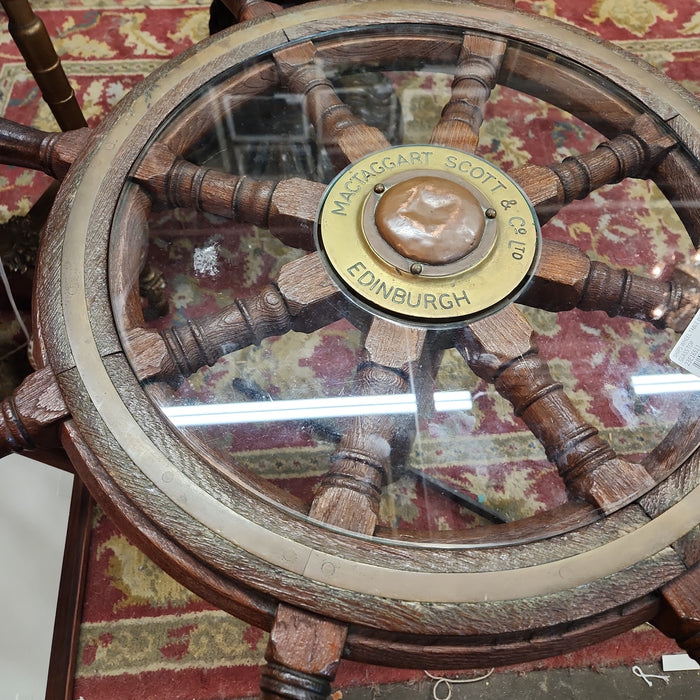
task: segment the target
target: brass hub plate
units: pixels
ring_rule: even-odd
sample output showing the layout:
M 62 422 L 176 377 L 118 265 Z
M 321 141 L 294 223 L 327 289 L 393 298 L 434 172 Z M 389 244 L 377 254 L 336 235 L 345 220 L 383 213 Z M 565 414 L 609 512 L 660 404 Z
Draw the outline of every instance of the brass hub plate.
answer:
M 477 156 L 443 146 L 398 146 L 369 155 L 346 168 L 331 183 L 322 204 L 316 239 L 331 275 L 348 294 L 361 305 L 388 316 L 427 325 L 447 325 L 486 316 L 514 300 L 530 279 L 540 249 L 540 230 L 533 207 L 518 185 L 497 167 Z

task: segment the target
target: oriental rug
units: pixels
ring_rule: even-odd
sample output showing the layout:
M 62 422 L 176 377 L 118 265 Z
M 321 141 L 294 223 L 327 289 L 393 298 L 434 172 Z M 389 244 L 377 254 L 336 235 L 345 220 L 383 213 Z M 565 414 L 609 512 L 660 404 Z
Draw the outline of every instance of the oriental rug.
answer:
M 75 685 L 75 699 L 104 700 L 127 698 L 209 700 L 255 696 L 267 635 L 210 606 L 174 581 L 137 550 L 97 508 L 92 522 L 92 536 Z M 96 125 L 125 93 L 160 64 L 208 35 L 209 0 L 153 0 L 147 4 L 133 0 L 34 0 L 33 5 L 46 24 L 91 127 Z M 559 0 L 519 0 L 518 8 L 568 22 L 613 41 L 656 66 L 696 95 L 700 95 L 700 2 L 692 0 L 586 0 L 575 4 Z M 517 166 L 527 139 L 547 141 L 550 150 L 561 155 L 590 149 L 589 136 L 573 124 L 563 122 L 553 131 L 549 114 L 533 113 L 515 128 L 495 113 L 484 137 L 502 167 Z M 536 668 L 573 668 L 639 664 L 658 660 L 661 654 L 677 651 L 675 645 L 647 625 L 602 644 L 556 658 L 497 671 L 523 671 Z M 0 29 L 0 115 L 50 131 L 56 128 L 3 25 Z M 516 516 L 527 515 L 562 499 L 561 488 L 532 469 L 521 476 L 504 468 L 497 488 L 475 472 L 467 490 L 479 496 L 491 489 L 490 501 Z M 0 166 L 0 221 L 26 212 L 49 183 L 44 175 Z M 375 667 L 343 662 L 334 686 L 342 696 L 343 687 L 423 679 L 423 672 Z M 625 428 L 635 418 L 627 409 L 619 406 L 606 423 L 607 435 L 621 453 L 633 455 L 644 450 Z M 400 480 L 392 484 L 399 508 L 383 515 L 386 521 L 409 523 L 421 519 L 410 483 Z M 314 381 L 335 351 L 333 333 L 322 336 L 301 354 L 310 381 Z M 403 107 L 415 115 L 408 128 L 419 130 L 422 122 L 432 123 L 435 106 L 411 97 L 413 84 L 398 85 Z M 562 230 L 572 231 L 584 244 L 592 240 L 592 230 L 601 223 L 589 221 L 582 209 L 572 209 L 559 224 Z M 647 339 L 633 335 L 642 332 L 624 323 L 610 326 L 619 336 L 620 354 L 604 362 L 634 362 L 622 348 L 644 347 Z M 646 210 L 634 209 L 618 226 L 642 232 L 635 245 L 651 245 L 645 234 L 659 222 Z M 450 474 L 451 456 L 438 431 L 424 448 L 433 452 L 440 467 Z M 477 419 L 494 425 L 511 421 L 503 405 L 477 408 Z M 553 341 L 552 355 L 568 329 L 543 317 L 537 331 Z M 202 312 L 226 303 L 218 289 L 203 292 L 195 302 Z M 206 371 L 209 384 L 230 383 L 233 377 L 224 365 Z M 582 410 L 596 416 L 605 411 L 602 397 L 582 400 Z M 284 453 L 278 449 L 277 478 L 289 478 Z M 507 113 L 516 98 L 502 94 L 495 109 Z M 235 259 L 236 249 L 217 243 L 220 259 Z M 241 458 L 265 463 L 265 455 L 251 447 Z M 173 298 L 179 299 L 174 316 L 192 302 L 173 288 Z M 630 183 L 628 195 L 633 201 L 644 194 Z M 580 383 L 567 387 L 572 395 L 585 394 Z M 514 443 L 515 448 L 529 449 L 529 437 Z M 163 245 L 162 262 L 173 263 Z M 600 363 L 587 368 L 592 373 L 601 372 Z M 261 364 L 261 372 L 281 373 Z M 212 240 L 217 240 L 216 224 L 212 226 Z

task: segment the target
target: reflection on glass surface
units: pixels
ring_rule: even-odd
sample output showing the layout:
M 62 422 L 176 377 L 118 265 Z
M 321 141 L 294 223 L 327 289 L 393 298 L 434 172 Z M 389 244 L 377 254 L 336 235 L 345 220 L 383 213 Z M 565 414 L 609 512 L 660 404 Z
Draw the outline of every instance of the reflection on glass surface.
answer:
M 291 493 L 303 513 L 312 501 L 315 489 L 355 416 L 394 415 L 396 422 L 379 516 L 381 525 L 399 536 L 405 531 L 436 533 L 525 517 L 566 502 L 564 485 L 535 437 L 491 383 L 477 377 L 454 348 L 455 329 L 430 332 L 421 361 L 402 368 L 410 393 L 367 395 L 357 373 L 372 315 L 352 301 L 335 307 L 336 316 L 317 329 L 276 334 L 223 355 L 218 361 L 172 383 L 159 382 L 155 395 L 170 423 L 229 470 L 245 470 Z M 641 321 L 576 310 L 559 313 L 519 306 L 533 328 L 541 356 L 578 411 L 623 458 L 638 462 L 667 432 L 683 409 L 677 393 L 697 391 L 700 380 L 677 374 L 667 357 L 678 335 Z M 266 229 L 191 210 L 156 206 L 148 215 L 146 260 L 163 274 L 170 312 L 161 317 L 145 304 L 143 311 L 147 328 L 165 329 L 211 314 L 260 293 L 288 263 L 308 253 L 284 243 Z M 201 89 L 212 124 L 182 154 L 189 161 L 226 172 L 281 181 L 294 177 L 328 184 L 339 170 L 307 113 L 304 98 L 276 85 L 244 97 L 218 83 Z M 675 212 L 652 182 L 628 179 L 569 205 L 542 228 L 544 239 L 571 243 L 594 259 L 654 278 L 670 279 L 676 269 L 698 276 L 700 261 Z M 326 71 L 339 96 L 365 123 L 378 126 L 389 144 L 427 144 L 451 93 L 453 65 L 436 60 L 427 66 L 416 59 L 384 71 L 327 64 Z M 604 137 L 578 119 L 545 102 L 499 85 L 487 105 L 478 154 L 506 172 L 528 163 L 544 165 L 594 149 Z M 158 137 L 168 139 L 196 107 L 193 102 Z
M 700 378 L 686 373 L 669 374 L 638 376 L 632 376 L 632 385 L 634 390 L 637 395 L 643 395 L 667 393 L 688 392 L 695 392 L 700 391 Z
M 400 394 L 398 395 L 382 395 L 307 399 L 236 403 L 189 406 L 170 406 L 163 409 L 165 414 L 175 426 L 216 425 L 320 419 L 364 415 L 378 415 L 417 414 L 417 403 L 415 394 Z M 470 410 L 472 406 L 471 392 L 466 391 L 435 392 L 433 396 L 435 410 L 439 412 L 447 411 Z

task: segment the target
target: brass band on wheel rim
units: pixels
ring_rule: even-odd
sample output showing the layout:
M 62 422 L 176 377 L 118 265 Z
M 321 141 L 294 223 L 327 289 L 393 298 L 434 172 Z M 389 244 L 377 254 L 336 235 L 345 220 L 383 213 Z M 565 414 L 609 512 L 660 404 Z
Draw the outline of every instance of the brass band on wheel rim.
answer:
M 317 233 L 318 243 L 333 277 L 358 301 L 389 316 L 424 324 L 452 324 L 475 319 L 492 312 L 513 300 L 527 282 L 539 251 L 539 226 L 534 210 L 519 186 L 497 167 L 482 158 L 453 149 L 431 145 L 397 146 L 368 156 L 348 166 L 331 183 L 323 203 Z M 414 241 L 400 241 L 400 227 L 413 229 L 429 242 L 411 257 L 407 253 Z M 425 231 L 425 219 L 438 217 L 445 210 L 443 230 Z M 443 262 L 425 250 L 447 238 Z M 415 202 L 422 188 L 437 192 L 432 200 Z M 381 205 L 402 187 L 386 213 Z M 458 220 L 462 214 L 472 221 Z
M 440 622 L 433 602 L 425 606 L 431 613 L 424 621 L 413 615 L 421 604 L 386 601 L 369 576 L 358 581 L 362 595 L 351 596 L 345 581 L 314 579 L 310 570 L 284 559 L 286 537 L 271 529 L 266 540 L 257 539 L 259 523 L 253 523 L 253 536 L 236 527 L 236 519 L 228 518 L 225 495 L 207 491 L 204 484 L 189 482 L 181 467 L 186 459 L 196 460 L 170 433 L 164 420 L 159 426 L 163 436 L 154 437 L 149 427 L 135 418 L 156 410 L 134 378 L 122 381 L 129 365 L 118 343 L 117 331 L 109 327 L 109 343 L 104 339 L 107 322 L 94 312 L 108 305 L 101 287 L 86 294 L 86 283 L 95 281 L 88 263 L 100 256 L 107 257 L 108 235 L 103 211 L 96 211 L 94 199 L 104 189 L 115 202 L 123 181 L 147 139 L 139 143 L 132 134 L 134 125 L 143 122 L 155 132 L 157 115 L 166 115 L 178 105 L 172 94 L 184 84 L 191 91 L 202 82 L 191 79 L 190 74 L 223 53 L 237 51 L 237 62 L 259 55 L 261 38 L 267 32 L 279 41 L 281 26 L 293 38 L 309 30 L 285 15 L 223 37 L 183 57 L 178 66 L 160 74 L 158 85 L 148 82 L 121 111 L 123 123 L 112 120 L 101 130 L 85 163 L 71 173 L 63 190 L 64 227 L 43 247 L 44 270 L 60 270 L 60 288 L 47 295 L 40 312 L 48 349 L 59 348 L 49 359 L 65 391 L 67 403 L 90 448 L 99 453 L 116 482 L 158 526 L 217 571 L 242 571 L 251 558 L 259 564 L 254 584 L 265 593 L 342 618 L 351 608 L 354 622 L 373 626 L 380 606 L 398 613 L 394 623 L 411 632 L 464 634 L 466 629 L 453 607 L 445 605 Z M 651 545 L 646 537 L 634 536 L 635 551 L 627 554 L 641 560 L 652 556 L 695 523 L 698 491 L 688 488 L 666 510 L 677 531 L 664 539 L 665 522 L 655 519 L 649 525 L 658 539 Z M 477 28 L 483 31 L 484 23 L 506 22 L 504 31 L 534 37 L 541 29 L 541 21 L 490 7 L 434 2 L 430 9 L 469 26 L 466 13 L 474 11 Z M 311 9 L 311 20 L 323 20 L 328 28 L 346 9 L 359 24 L 376 8 L 420 15 L 420 3 L 403 1 L 382 5 L 373 2 L 337 3 Z M 431 571 L 443 571 L 440 561 L 429 558 L 442 551 L 418 553 L 419 546 L 383 542 L 383 546 L 401 551 L 405 556 L 408 578 L 425 577 L 426 594 L 438 594 L 431 582 Z M 295 545 L 303 549 L 319 530 L 331 542 L 355 539 L 299 518 L 294 521 Z M 402 573 L 380 557 L 369 563 L 366 542 L 356 537 L 353 556 L 390 578 Z M 546 50 L 556 51 L 556 41 L 569 36 L 569 30 L 555 24 L 552 31 L 537 35 Z M 667 87 L 655 83 L 657 97 L 669 99 L 680 116 L 689 115 L 680 98 Z M 491 621 L 506 614 L 491 602 L 488 615 L 469 631 L 475 634 L 488 632 Z M 585 567 L 584 578 L 591 579 L 609 572 L 610 557 L 595 570 Z M 137 478 L 150 481 L 152 493 L 130 493 Z M 178 512 L 169 520 L 159 511 L 158 495 Z M 603 49 L 573 33 L 580 41 L 578 53 Z M 124 451 L 133 461 L 134 474 L 122 474 Z M 688 140 L 698 137 L 698 122 L 687 119 Z M 551 538 L 552 558 L 560 557 L 561 538 Z M 43 278 L 42 288 L 56 289 L 56 280 Z M 462 590 L 469 596 L 469 572 L 463 575 Z M 656 586 L 638 583 L 634 596 Z M 625 64 L 639 87 L 639 70 Z M 280 593 L 278 579 L 294 580 Z M 197 526 L 194 536 L 185 522 L 188 517 Z M 96 438 L 98 420 L 107 439 Z M 512 571 L 529 570 L 531 562 L 524 562 Z M 190 97 L 185 88 L 178 93 L 179 101 Z M 495 581 L 501 576 L 499 570 L 488 571 Z M 209 558 L 222 551 L 221 559 L 211 563 Z M 678 573 L 670 570 L 664 576 L 668 580 Z M 320 566 L 318 576 L 330 575 Z M 90 248 L 96 239 L 101 249 Z M 107 275 L 97 275 L 100 285 Z

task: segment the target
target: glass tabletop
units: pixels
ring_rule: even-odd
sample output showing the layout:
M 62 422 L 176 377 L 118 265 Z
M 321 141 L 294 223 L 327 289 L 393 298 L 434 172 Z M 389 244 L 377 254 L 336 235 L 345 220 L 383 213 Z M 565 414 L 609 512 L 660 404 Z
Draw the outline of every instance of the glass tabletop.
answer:
M 128 288 L 113 296 L 113 312 L 134 371 L 172 428 L 220 471 L 301 516 L 324 521 L 317 504 L 319 494 L 335 487 L 365 492 L 376 513 L 366 530 L 340 520 L 332 525 L 383 539 L 424 543 L 468 541 L 473 528 L 525 519 L 583 499 L 572 474 L 582 466 L 568 455 L 594 440 L 588 460 L 644 463 L 698 393 L 700 381 L 668 358 L 693 314 L 673 308 L 675 296 L 696 293 L 700 258 L 676 210 L 652 180 L 628 177 L 591 184 L 592 193 L 564 206 L 530 199 L 539 193 L 531 167 L 549 167 L 564 179 L 578 169 L 599 167 L 605 154 L 629 147 L 628 125 L 641 114 L 639 105 L 568 59 L 486 33 L 393 27 L 391 31 L 333 32 L 315 41 L 310 63 L 303 44 L 263 52 L 240 69 L 202 86 L 167 119 L 145 148 L 122 192 L 111 234 L 139 241 L 127 279 L 142 275 L 141 301 Z M 149 159 L 161 151 L 176 154 L 193 192 L 194 207 L 180 195 L 173 175 L 167 200 L 149 200 L 143 174 Z M 481 99 L 474 141 L 456 144 L 439 136 L 461 91 Z M 144 364 L 144 335 L 164 341 L 171 357 L 196 354 L 199 359 L 149 371 Z M 573 91 L 610 94 L 595 112 L 582 108 L 576 96 L 561 97 L 574 74 Z M 551 65 L 555 78 L 539 79 L 537 66 Z M 529 367 L 510 384 L 509 367 Z M 410 247 L 421 236 L 427 247 Z

